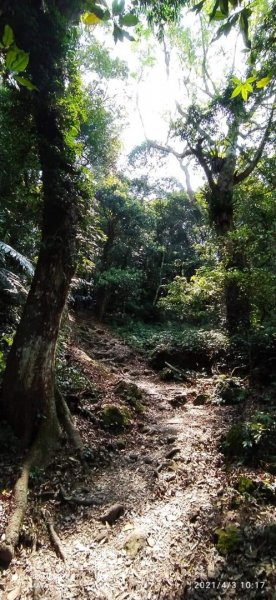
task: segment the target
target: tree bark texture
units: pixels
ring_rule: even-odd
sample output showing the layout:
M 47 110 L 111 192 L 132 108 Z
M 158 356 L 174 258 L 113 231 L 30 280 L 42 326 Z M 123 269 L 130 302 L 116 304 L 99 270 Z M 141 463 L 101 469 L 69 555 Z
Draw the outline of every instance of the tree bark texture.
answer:
M 214 184 L 208 195 L 208 199 L 210 215 L 211 220 L 215 227 L 220 244 L 226 252 L 228 256 L 225 267 L 226 271 L 226 281 L 224 291 L 226 315 L 226 328 L 230 335 L 237 333 L 242 329 L 248 329 L 250 326 L 250 317 L 251 309 L 247 291 L 243 285 L 242 276 L 246 269 L 246 262 L 243 253 L 232 244 L 230 236 L 234 228 L 233 218 L 234 206 L 234 192 L 236 165 L 237 163 L 236 153 L 239 131 L 239 125 L 238 121 L 235 117 L 228 131 L 229 145 L 223 163 L 222 168 L 218 175 L 217 180 Z
M 16 42 L 20 48 L 30 52 L 29 72 L 38 88 L 38 92 L 20 91 L 30 106 L 30 117 L 35 123 L 43 189 L 43 218 L 41 243 L 37 265 L 31 288 L 7 363 L 3 384 L 2 408 L 5 416 L 15 432 L 27 447 L 34 440 L 41 427 L 48 432 L 49 438 L 57 436 L 58 426 L 54 388 L 54 367 L 56 346 L 60 323 L 70 284 L 75 268 L 79 194 L 74 166 L 74 151 L 67 147 L 59 104 L 65 89 L 64 65 L 66 58 L 66 46 L 67 26 L 64 14 L 58 11 L 58 3 L 54 1 L 43 4 L 34 0 L 24 2 L 9 2 L 6 11 L 1 17 L 1 22 L 9 23 L 13 29 Z

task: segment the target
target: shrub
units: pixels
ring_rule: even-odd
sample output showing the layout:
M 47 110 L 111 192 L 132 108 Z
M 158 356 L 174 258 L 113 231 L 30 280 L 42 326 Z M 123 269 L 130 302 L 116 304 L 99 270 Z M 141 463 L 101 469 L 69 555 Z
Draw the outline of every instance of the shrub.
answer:
M 272 413 L 267 413 L 258 411 L 253 415 L 249 421 L 241 422 L 232 426 L 222 443 L 222 448 L 226 457 L 230 460 L 240 460 L 245 463 L 259 463 L 266 460 L 269 462 L 276 453 L 276 415 Z
M 248 390 L 242 386 L 242 384 L 239 378 L 228 378 L 222 375 L 222 377 L 216 386 L 213 397 L 214 401 L 220 404 L 232 405 L 241 403 L 245 400 L 248 394 Z
M 221 312 L 224 275 L 223 270 L 217 268 L 212 270 L 207 267 L 201 267 L 189 281 L 184 277 L 177 276 L 173 281 L 166 286 L 166 295 L 160 299 L 158 304 L 167 314 L 182 320 L 184 319 L 192 323 L 199 324 L 203 322 L 206 323 L 206 319 L 214 323 L 218 324 L 222 322 L 222 316 Z

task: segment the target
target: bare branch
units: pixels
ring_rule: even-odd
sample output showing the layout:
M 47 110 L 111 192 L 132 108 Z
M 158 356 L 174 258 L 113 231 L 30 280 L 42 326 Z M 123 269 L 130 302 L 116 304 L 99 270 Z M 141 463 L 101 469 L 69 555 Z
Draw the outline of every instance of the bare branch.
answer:
M 166 42 L 165 37 L 163 37 L 163 47 L 164 55 L 166 70 L 166 74 L 168 79 L 169 79 L 170 73 L 170 54 L 168 50 Z
M 179 113 L 182 117 L 187 119 L 188 117 L 188 113 L 182 109 L 182 108 L 179 103 L 179 102 L 176 101 L 176 107 Z
M 195 199 L 194 192 L 191 183 L 190 174 L 188 166 L 179 161 L 180 166 L 182 170 L 184 173 L 186 181 L 186 188 L 188 196 L 191 202 L 193 202 Z
M 217 95 L 217 88 L 210 75 L 207 66 L 207 51 L 204 38 L 203 23 L 202 17 L 200 17 L 201 36 L 202 48 L 203 52 L 202 69 L 202 74 L 204 82 L 205 88 L 205 92 L 208 96 L 212 97 L 213 95 L 210 89 L 209 84 L 209 82 L 212 86 L 213 90 Z
M 194 154 L 193 150 L 189 148 L 184 148 L 186 149 L 182 152 L 177 152 L 175 149 L 168 145 L 164 145 L 160 144 L 156 141 L 147 139 L 147 143 L 149 147 L 159 150 L 159 151 L 167 154 L 171 154 L 177 158 L 178 160 L 182 160 L 186 157 L 188 156 L 192 156 Z

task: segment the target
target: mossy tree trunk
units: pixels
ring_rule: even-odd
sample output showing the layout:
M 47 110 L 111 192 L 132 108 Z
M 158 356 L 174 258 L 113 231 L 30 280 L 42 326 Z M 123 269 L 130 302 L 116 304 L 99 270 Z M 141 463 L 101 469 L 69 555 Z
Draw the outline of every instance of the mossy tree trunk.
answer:
M 214 225 L 221 250 L 221 256 L 226 256 L 226 262 L 225 266 L 226 272 L 224 291 L 226 322 L 227 331 L 232 335 L 239 332 L 242 329 L 248 329 L 250 325 L 250 317 L 251 309 L 247 291 L 243 285 L 242 278 L 238 274 L 242 275 L 246 269 L 246 261 L 245 257 L 239 249 L 235 247 L 231 239 L 231 234 L 234 229 L 233 215 L 234 211 L 234 194 L 235 176 L 237 160 L 236 155 L 236 150 L 239 132 L 239 124 L 237 119 L 234 118 L 228 132 L 229 146 L 220 171 L 215 180 L 199 144 L 196 151 L 196 155 L 207 176 L 209 187 L 207 194 L 207 200 L 209 208 L 210 221 Z
M 2 407 L 5 416 L 15 432 L 28 447 L 42 430 L 46 432 L 49 443 L 57 436 L 59 428 L 55 398 L 54 366 L 56 346 L 60 323 L 70 284 L 75 268 L 79 193 L 74 165 L 74 150 L 67 145 L 64 132 L 64 124 L 59 103 L 65 92 L 65 70 L 67 50 L 70 46 L 68 28 L 64 8 L 58 2 L 48 1 L 44 5 L 34 0 L 19 3 L 14 1 L 6 4 L 1 15 L 1 25 L 8 22 L 13 29 L 16 42 L 20 48 L 30 52 L 29 72 L 38 89 L 37 93 L 21 89 L 22 99 L 30 105 L 30 117 L 34 123 L 36 133 L 43 188 L 43 212 L 42 237 L 38 260 L 32 285 L 7 363 L 3 384 Z M 74 2 L 69 3 L 71 11 Z

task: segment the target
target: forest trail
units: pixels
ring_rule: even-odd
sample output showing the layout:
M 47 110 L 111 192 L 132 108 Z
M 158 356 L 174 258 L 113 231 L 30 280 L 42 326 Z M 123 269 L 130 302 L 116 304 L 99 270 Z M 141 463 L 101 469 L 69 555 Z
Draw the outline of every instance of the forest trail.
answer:
M 210 393 L 214 384 L 211 378 L 201 377 L 189 384 L 162 382 L 141 357 L 105 327 L 94 322 L 83 314 L 72 321 L 73 335 L 69 356 L 100 389 L 100 400 L 87 410 L 85 395 L 76 419 L 85 442 L 92 453 L 85 467 L 66 449 L 60 453 L 42 475 L 34 474 L 30 498 L 30 507 L 20 549 L 8 572 L 2 574 L 2 600 L 30 599 L 62 600 L 75 598 L 97 600 L 174 600 L 183 598 L 240 598 L 237 588 L 240 576 L 233 565 L 217 551 L 214 538 L 215 528 L 236 523 L 238 514 L 231 507 L 231 495 L 222 455 L 219 450 L 219 441 L 235 415 L 236 408 L 199 403 L 202 394 Z M 132 412 L 132 427 L 119 434 L 110 434 L 99 427 L 98 413 L 99 407 L 118 400 L 117 387 L 122 380 L 127 383 L 135 383 L 142 392 L 143 411 Z M 38 524 L 42 511 L 46 517 L 51 516 L 67 562 L 58 559 L 45 532 Z M 119 503 L 123 514 L 111 524 L 99 520 L 113 505 Z M 214 587 L 220 582 L 229 581 L 228 589 Z M 94 502 L 91 506 L 80 505 L 84 499 Z M 30 534 L 36 527 L 38 531 L 35 535 Z

